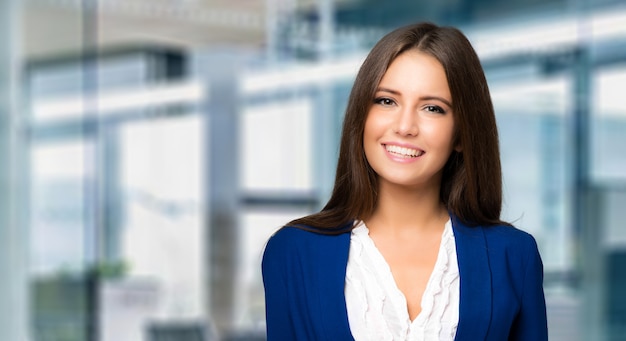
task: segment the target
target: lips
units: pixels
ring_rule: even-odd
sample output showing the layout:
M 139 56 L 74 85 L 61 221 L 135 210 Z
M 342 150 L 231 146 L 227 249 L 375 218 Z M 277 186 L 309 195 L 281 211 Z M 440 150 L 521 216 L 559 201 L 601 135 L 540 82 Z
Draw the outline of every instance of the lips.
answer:
M 389 144 L 383 144 L 386 151 L 395 156 L 405 158 L 416 158 L 422 156 L 425 152 L 422 150 L 397 145 Z

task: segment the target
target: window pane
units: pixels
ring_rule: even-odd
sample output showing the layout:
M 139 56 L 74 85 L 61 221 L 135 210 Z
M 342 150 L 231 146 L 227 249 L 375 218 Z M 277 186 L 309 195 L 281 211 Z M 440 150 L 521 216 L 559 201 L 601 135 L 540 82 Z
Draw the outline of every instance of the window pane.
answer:
M 626 66 L 621 64 L 617 66 L 601 70 L 594 75 L 593 84 L 594 98 L 592 110 L 593 117 L 592 126 L 591 168 L 594 179 L 600 182 L 606 182 L 612 180 L 622 181 L 626 180 L 626 153 L 624 153 L 624 145 L 626 145 L 626 105 L 623 88 L 626 83 Z
M 203 191 L 203 175 L 201 133 L 201 121 L 196 115 L 183 118 L 167 119 L 131 124 L 122 129 L 120 155 L 124 215 L 121 240 L 122 257 L 128 264 L 130 277 L 154 281 L 159 286 L 160 298 L 159 316 L 171 318 L 196 318 L 203 315 L 204 303 L 202 283 L 203 277 L 202 261 L 204 257 L 203 218 L 201 199 Z
M 38 275 L 46 275 L 66 273 L 74 273 L 82 271 L 85 260 L 83 254 L 85 241 L 83 237 L 84 225 L 84 201 L 85 151 L 85 145 L 80 141 L 72 141 L 42 145 L 36 145 L 31 151 L 31 168 L 32 172 L 31 193 L 31 271 Z
M 312 158 L 313 148 L 311 131 L 312 127 L 312 105 L 309 99 L 295 99 L 282 102 L 277 102 L 261 106 L 251 106 L 244 111 L 241 120 L 241 151 L 240 156 L 242 187 L 246 190 L 266 191 L 285 190 L 309 190 L 313 188 L 312 173 Z
M 202 199 L 203 188 L 202 139 L 201 118 L 193 116 L 145 121 L 128 124 L 120 128 L 119 156 L 122 219 L 118 239 L 120 256 L 127 271 L 120 280 L 103 282 L 101 307 L 103 340 L 142 340 L 152 329 L 166 326 L 172 321 L 177 323 L 203 320 L 205 315 L 204 276 L 203 260 L 205 256 L 204 245 Z
M 86 264 L 86 247 L 85 228 L 87 222 L 85 209 L 88 204 L 85 200 L 85 170 L 87 145 L 81 141 L 71 141 L 32 146 L 30 156 L 31 173 L 30 186 L 30 253 L 31 291 L 33 334 L 36 339 L 57 339 L 64 336 L 69 340 L 79 340 L 85 338 L 86 314 L 86 288 L 83 274 Z

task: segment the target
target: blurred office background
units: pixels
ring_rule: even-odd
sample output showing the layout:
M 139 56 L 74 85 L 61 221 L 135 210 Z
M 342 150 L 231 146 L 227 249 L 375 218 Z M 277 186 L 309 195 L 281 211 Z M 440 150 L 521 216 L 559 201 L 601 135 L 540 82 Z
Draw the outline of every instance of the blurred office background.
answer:
M 505 190 L 504 218 L 536 236 L 543 258 L 551 340 L 626 340 L 626 55 L 626 1 L 611 0 L 445 0 L 441 1 L 303 0 L 0 0 L 0 341 L 264 340 L 264 304 L 259 262 L 266 238 L 287 220 L 318 210 L 325 202 L 332 186 L 342 116 L 354 76 L 366 53 L 383 34 L 399 26 L 423 19 L 461 28 L 473 42 L 484 65 L 496 109 L 500 131 Z

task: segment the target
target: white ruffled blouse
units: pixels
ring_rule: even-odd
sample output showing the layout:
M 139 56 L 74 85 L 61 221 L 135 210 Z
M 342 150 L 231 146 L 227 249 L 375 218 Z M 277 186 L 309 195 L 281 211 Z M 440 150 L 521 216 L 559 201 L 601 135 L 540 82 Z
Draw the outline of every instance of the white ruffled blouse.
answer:
M 438 340 L 454 340 L 458 323 L 460 291 L 460 283 L 455 241 L 450 220 L 445 225 L 436 262 L 421 301 L 421 312 L 412 322 L 409 317 L 406 298 L 396 285 L 390 268 L 370 237 L 368 228 L 361 222 L 352 230 L 346 274 L 345 293 L 349 324 L 352 334 L 356 341 L 376 341 L 391 340 L 395 341 Z

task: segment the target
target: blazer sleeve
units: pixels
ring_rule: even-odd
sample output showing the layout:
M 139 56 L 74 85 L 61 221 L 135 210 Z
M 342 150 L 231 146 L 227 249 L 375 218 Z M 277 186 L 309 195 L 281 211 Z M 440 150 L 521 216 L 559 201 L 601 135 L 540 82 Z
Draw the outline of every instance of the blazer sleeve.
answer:
M 543 266 L 535 239 L 530 236 L 530 242 L 526 243 L 527 247 L 526 249 L 527 259 L 525 268 L 521 301 L 521 307 L 511 329 L 510 340 L 537 341 L 548 340 L 548 334 L 545 298 L 543 288 Z
M 262 263 L 262 272 L 265 294 L 266 324 L 267 336 L 267 341 L 290 340 L 296 340 L 297 338 L 290 315 L 289 303 L 287 291 L 287 267 L 285 266 L 286 246 L 285 241 L 275 235 L 269 239 L 263 254 Z

